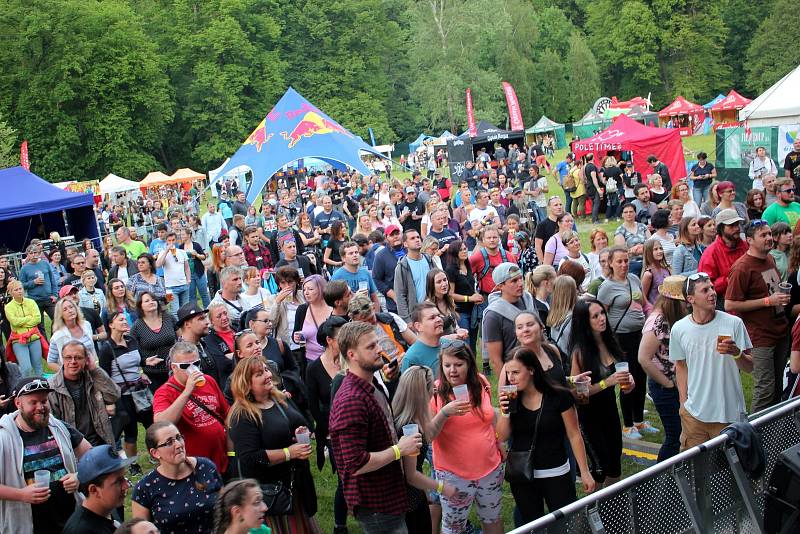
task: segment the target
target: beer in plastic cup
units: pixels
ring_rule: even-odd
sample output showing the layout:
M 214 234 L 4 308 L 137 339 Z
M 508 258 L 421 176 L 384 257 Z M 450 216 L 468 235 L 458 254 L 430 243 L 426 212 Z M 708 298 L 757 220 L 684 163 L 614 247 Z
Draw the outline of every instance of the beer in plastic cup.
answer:
M 517 385 L 505 385 L 500 388 L 501 392 L 506 394 L 508 401 L 508 411 L 505 413 L 516 413 L 518 404 L 517 403 L 518 390 Z
M 629 362 L 615 362 L 615 372 L 629 372 Z M 627 393 L 630 389 L 630 383 L 626 381 L 620 383 L 620 387 L 622 391 Z
M 297 432 L 296 435 L 297 443 L 302 444 L 309 444 L 310 442 L 310 432 L 307 430 L 303 432 Z
M 778 292 L 784 294 L 789 295 L 791 292 L 791 286 L 792 285 L 787 282 L 781 282 L 778 286 Z
M 49 487 L 51 476 L 51 471 L 43 469 L 41 470 L 36 470 L 34 473 L 34 480 L 35 486 L 40 487 Z
M 453 392 L 455 396 L 456 400 L 463 401 L 469 401 L 469 395 L 468 386 L 465 384 L 453 387 Z
M 414 436 L 419 432 L 417 424 L 410 423 L 402 427 L 403 436 Z M 410 456 L 416 456 L 420 453 L 417 451 L 416 453 Z
M 585 376 L 575 380 L 576 393 L 577 399 L 577 403 L 581 405 L 585 405 L 589 404 L 589 390 L 591 383 L 590 378 Z
M 206 381 L 205 376 L 201 374 L 200 380 L 196 381 L 196 387 L 201 387 L 205 385 Z M 200 370 L 197 366 L 193 365 L 191 365 L 187 370 L 190 375 L 195 372 L 200 371 Z
M 727 340 L 732 339 L 732 335 L 730 334 L 718 334 L 717 339 L 717 349 L 719 352 L 719 345 L 723 343 Z
M 165 297 L 165 301 L 168 303 L 172 302 L 174 298 L 174 295 L 172 291 L 168 289 L 166 291 Z
M 367 291 L 369 287 L 368 281 L 364 280 L 360 280 L 358 283 L 358 291 Z

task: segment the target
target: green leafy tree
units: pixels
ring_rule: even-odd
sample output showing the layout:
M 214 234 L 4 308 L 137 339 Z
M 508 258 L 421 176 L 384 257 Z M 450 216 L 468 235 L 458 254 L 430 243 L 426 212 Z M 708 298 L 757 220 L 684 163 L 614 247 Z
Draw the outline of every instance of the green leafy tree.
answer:
M 3 74 L 0 78 L 0 102 L 29 144 L 34 158 L 31 166 L 50 181 L 101 177 L 111 171 L 123 175 L 138 176 L 155 166 L 154 152 L 172 116 L 169 84 L 155 46 L 142 31 L 139 20 L 124 1 L 114 0 L 91 2 L 80 0 L 21 1 L 3 0 L 0 4 L 0 33 L 13 37 L 5 40 L 0 55 Z
M 586 41 L 579 33 L 573 32 L 569 38 L 569 48 L 565 62 L 568 91 L 568 97 L 566 101 L 565 114 L 562 119 L 573 121 L 581 118 L 601 94 L 600 73 L 597 62 Z
M 5 168 L 19 165 L 20 162 L 16 144 L 17 142 L 17 135 L 15 130 L 4 121 L 0 113 L 0 168 Z
M 800 42 L 800 24 L 790 22 L 786 17 L 796 17 L 797 5 L 790 0 L 775 0 L 770 15 L 763 19 L 751 41 L 746 58 L 745 69 L 747 73 L 748 87 L 755 95 L 764 91 L 800 64 L 800 50 L 794 43 Z

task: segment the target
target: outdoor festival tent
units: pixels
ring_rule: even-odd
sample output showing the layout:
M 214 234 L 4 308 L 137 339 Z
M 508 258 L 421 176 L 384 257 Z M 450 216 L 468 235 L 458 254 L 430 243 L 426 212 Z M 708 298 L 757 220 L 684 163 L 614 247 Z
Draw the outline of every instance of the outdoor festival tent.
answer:
M 649 100 L 638 96 L 626 101 L 619 101 L 616 96 L 612 96 L 610 105 L 609 103 L 609 108 L 630 108 L 634 106 L 639 106 L 645 108 L 650 105 Z
M 143 189 L 147 188 L 156 187 L 163 184 L 165 180 L 169 180 L 169 176 L 165 174 L 160 171 L 154 171 L 147 174 L 143 180 L 139 183 L 139 187 Z
M 662 127 L 670 123 L 670 127 L 684 129 L 684 135 L 691 135 L 694 130 L 694 126 L 701 123 L 705 111 L 703 107 L 690 101 L 681 96 L 677 96 L 673 102 L 658 112 L 659 122 Z
M 738 123 L 738 111 L 742 109 L 752 101 L 744 97 L 732 89 L 727 96 L 710 108 L 711 114 L 713 119 L 716 124 L 731 123 Z
M 573 134 L 579 138 L 585 138 L 593 135 L 608 125 L 603 117 L 595 112 L 595 111 L 591 109 L 578 121 L 573 123 Z
M 32 238 L 41 236 L 36 234 L 41 224 L 46 235 L 55 230 L 63 236 L 74 235 L 77 240 L 88 238 L 95 240 L 95 246 L 99 247 L 99 232 L 93 207 L 94 201 L 92 193 L 75 193 L 63 190 L 21 167 L 17 166 L 0 170 L 0 188 L 5 192 L 0 198 L 0 220 L 4 231 L 0 235 L 0 248 L 7 248 L 14 251 L 22 251 Z
M 468 129 L 457 138 L 462 139 L 470 139 L 474 148 L 479 149 L 482 145 L 487 146 L 499 143 L 505 146 L 512 142 L 517 141 L 523 143 L 525 134 L 524 130 L 514 131 L 501 129 L 485 120 L 480 120 L 476 126 L 476 136 L 470 138 Z
M 561 149 L 567 146 L 565 135 L 565 128 L 564 124 L 556 123 L 543 115 L 536 124 L 525 130 L 526 138 L 535 139 L 535 134 L 542 133 L 553 133 L 555 140 L 555 149 Z
M 423 143 L 425 141 L 433 138 L 432 136 L 422 133 L 413 141 L 414 142 L 409 143 L 409 153 L 415 152 Z
M 456 136 L 449 131 L 445 129 L 439 137 L 433 139 L 432 142 L 434 146 L 446 146 L 448 140 L 456 138 Z
M 775 126 L 800 123 L 800 79 L 800 66 L 798 66 L 741 110 L 738 117 L 740 121 L 747 120 L 750 127 L 763 126 Z
M 589 138 L 573 142 L 572 151 L 579 157 L 592 152 L 595 156 L 595 160 L 599 166 L 608 152 L 632 152 L 634 166 L 637 171 L 648 174 L 647 157 L 652 154 L 667 166 L 673 183 L 686 176 L 686 168 L 681 137 L 678 130 L 645 126 L 625 115 L 620 115 L 614 119 L 613 123 L 605 130 Z
M 612 119 L 621 115 L 625 115 L 636 121 L 649 126 L 658 126 L 658 116 L 656 112 L 646 110 L 646 109 L 638 105 L 635 105 L 629 108 L 608 108 L 603 112 L 604 126 L 607 126 L 611 124 Z
M 112 173 L 109 174 L 99 183 L 101 195 L 119 193 L 136 190 L 140 187 L 139 183 L 122 178 Z
M 189 168 L 181 168 L 176 171 L 169 177 L 172 183 L 183 182 L 192 182 L 205 179 L 205 175 Z
M 252 203 L 267 183 L 282 167 L 304 158 L 318 158 L 332 165 L 345 165 L 365 175 L 372 173 L 360 158 L 360 153 L 364 152 L 379 157 L 384 157 L 381 153 L 365 143 L 313 105 L 290 86 L 286 92 L 251 134 L 247 138 L 222 169 L 211 181 L 211 186 L 229 171 L 245 165 L 252 171 L 253 179 L 247 192 L 247 200 Z
M 707 103 L 702 105 L 705 110 L 709 110 L 717 103 L 725 98 L 725 95 L 720 93 L 713 99 Z

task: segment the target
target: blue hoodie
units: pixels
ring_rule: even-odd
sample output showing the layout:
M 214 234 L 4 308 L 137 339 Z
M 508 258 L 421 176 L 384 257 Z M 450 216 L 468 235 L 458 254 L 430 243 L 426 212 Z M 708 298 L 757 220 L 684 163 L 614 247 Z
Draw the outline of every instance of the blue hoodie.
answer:
M 39 303 L 49 301 L 51 296 L 56 297 L 58 296 L 59 285 L 58 280 L 54 271 L 48 262 L 40 259 L 37 263 L 27 263 L 22 266 L 19 275 L 19 279 L 23 286 L 28 297 Z M 40 285 L 35 284 L 36 277 L 38 272 L 42 272 L 44 277 L 44 283 Z

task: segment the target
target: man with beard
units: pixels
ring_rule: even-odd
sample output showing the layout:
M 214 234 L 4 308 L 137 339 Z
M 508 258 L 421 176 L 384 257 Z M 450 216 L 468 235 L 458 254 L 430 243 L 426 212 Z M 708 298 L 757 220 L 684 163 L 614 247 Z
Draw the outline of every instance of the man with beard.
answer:
M 740 224 L 742 220 L 734 208 L 721 210 L 716 216 L 715 220 L 717 227 L 717 239 L 708 246 L 701 256 L 697 271 L 707 273 L 715 289 L 717 309 L 724 310 L 724 299 L 729 283 L 731 268 L 736 261 L 747 252 L 748 246 L 740 237 Z
M 0 472 L 0 532 L 19 534 L 59 534 L 78 503 L 76 493 L 79 483 L 76 475 L 78 459 L 90 449 L 91 445 L 78 430 L 50 415 L 48 396 L 52 389 L 46 379 L 39 377 L 28 377 L 16 382 L 13 395 L 17 412 L 0 417 L 0 448 L 2 452 Z M 35 471 L 46 468 L 50 473 L 50 481 L 46 487 L 35 484 Z
M 406 251 L 402 243 L 402 232 L 399 226 L 392 224 L 385 228 L 386 246 L 378 250 L 375 255 L 375 260 L 373 266 L 372 277 L 380 292 L 384 295 L 386 302 L 386 309 L 390 312 L 396 312 L 397 308 L 394 289 L 394 281 L 395 269 L 398 261 L 405 256 Z

